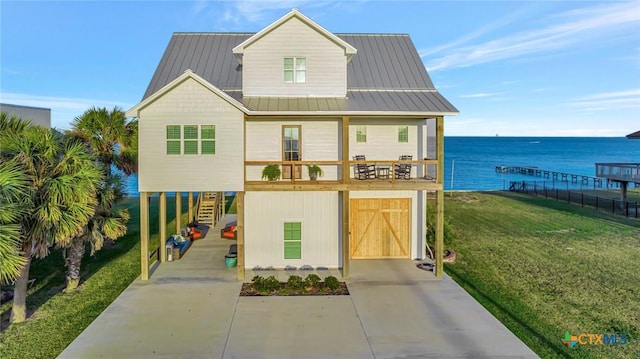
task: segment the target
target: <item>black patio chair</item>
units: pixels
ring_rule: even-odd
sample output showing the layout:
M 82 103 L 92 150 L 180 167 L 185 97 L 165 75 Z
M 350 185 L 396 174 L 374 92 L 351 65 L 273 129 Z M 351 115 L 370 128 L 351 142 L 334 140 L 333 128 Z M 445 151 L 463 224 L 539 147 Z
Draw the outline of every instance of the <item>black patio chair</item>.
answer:
M 411 164 L 407 164 L 401 163 L 395 165 L 395 178 L 398 179 L 410 179 L 411 177 Z M 401 155 L 400 157 L 399 155 L 399 160 L 412 160 L 412 155 Z
M 363 164 L 355 164 L 353 168 L 354 170 L 354 178 L 359 179 L 369 179 L 376 178 L 376 174 L 375 165 Z M 357 155 L 353 156 L 353 160 L 358 161 L 366 161 L 365 155 Z

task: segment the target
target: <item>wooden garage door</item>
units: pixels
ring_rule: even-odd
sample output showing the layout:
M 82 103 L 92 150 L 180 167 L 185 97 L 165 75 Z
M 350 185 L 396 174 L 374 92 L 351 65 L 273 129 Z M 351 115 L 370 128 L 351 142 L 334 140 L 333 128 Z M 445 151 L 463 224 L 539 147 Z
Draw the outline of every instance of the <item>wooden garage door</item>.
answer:
M 395 258 L 408 258 L 410 242 L 410 199 L 405 198 L 395 199 L 350 199 L 350 259 Z

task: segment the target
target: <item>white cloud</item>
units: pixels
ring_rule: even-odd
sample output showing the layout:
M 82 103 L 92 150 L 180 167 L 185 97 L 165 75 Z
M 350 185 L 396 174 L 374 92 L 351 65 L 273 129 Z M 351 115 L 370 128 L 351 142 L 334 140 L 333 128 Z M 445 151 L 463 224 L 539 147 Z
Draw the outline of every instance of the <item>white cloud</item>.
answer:
M 573 106 L 579 107 L 584 111 L 607 110 L 625 108 L 640 108 L 640 88 L 636 89 L 632 89 L 623 91 L 608 92 L 590 95 L 578 99 L 569 104 Z
M 636 31 L 640 20 L 640 13 L 637 2 L 623 2 L 588 8 L 573 10 L 551 17 L 552 23 L 546 27 L 516 33 L 508 36 L 477 44 L 461 47 L 457 46 L 442 56 L 429 61 L 427 68 L 431 71 L 460 67 L 466 67 L 491 62 L 557 50 L 580 44 L 592 44 L 597 41 L 610 41 L 617 36 L 623 36 L 628 38 L 628 31 Z M 454 46 L 443 45 L 439 48 L 450 48 Z M 468 38 L 477 37 L 474 31 Z M 452 42 L 455 46 L 461 39 Z
M 17 71 L 10 69 L 6 68 L 2 68 L 2 72 L 9 73 L 7 74 L 14 75 L 19 75 L 22 74 L 18 71 Z
M 193 6 L 191 10 L 193 15 L 197 15 L 201 13 L 206 9 L 207 5 L 207 4 L 206 0 L 198 0 L 196 1 L 195 1 Z
M 495 30 L 508 25 L 516 21 L 526 13 L 528 8 L 523 8 L 518 11 L 502 17 L 495 21 L 484 26 L 449 43 L 435 47 L 435 48 L 419 50 L 419 54 L 421 58 L 444 51 L 445 50 L 458 47 L 470 41 Z

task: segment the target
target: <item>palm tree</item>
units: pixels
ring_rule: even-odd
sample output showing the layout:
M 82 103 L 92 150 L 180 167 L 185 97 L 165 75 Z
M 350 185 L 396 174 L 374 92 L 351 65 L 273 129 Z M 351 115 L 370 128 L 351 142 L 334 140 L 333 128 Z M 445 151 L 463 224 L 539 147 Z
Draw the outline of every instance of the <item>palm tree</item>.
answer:
M 15 282 L 11 322 L 23 322 L 26 318 L 26 294 L 31 258 L 42 258 L 48 255 L 51 246 L 66 247 L 82 230 L 95 211 L 96 191 L 103 178 L 102 172 L 91 154 L 82 143 L 51 130 L 36 126 L 7 126 L 2 123 L 1 128 L 12 128 L 0 135 L 0 160 L 7 162 L 15 161 L 16 165 L 28 178 L 28 198 L 21 202 L 23 213 L 19 219 L 21 238 L 21 250 L 24 256 L 24 265 Z
M 106 239 L 114 240 L 126 234 L 126 224 L 130 217 L 127 209 L 118 209 L 114 206 L 123 198 L 123 188 L 121 175 L 113 171 L 114 167 L 126 174 L 132 174 L 137 172 L 137 121 L 127 121 L 124 112 L 117 107 L 110 111 L 105 108 L 93 108 L 86 111 L 74 120 L 69 135 L 82 141 L 91 151 L 100 164 L 105 175 L 105 179 L 96 195 L 96 211 L 79 236 L 75 237 L 66 253 L 67 279 L 66 292 L 77 290 L 80 278 L 80 267 L 85 251 L 86 242 L 91 244 L 91 255 L 101 249 Z
M 8 283 L 14 280 L 19 274 L 25 263 L 25 259 L 20 252 L 20 228 L 19 221 L 25 207 L 22 202 L 29 199 L 28 190 L 28 180 L 25 174 L 15 161 L 4 161 L 0 159 L 0 264 L 0 283 Z
M 128 121 L 123 110 L 117 107 L 110 111 L 105 108 L 94 108 L 86 111 L 72 122 L 72 129 L 68 134 L 81 140 L 89 146 L 94 154 L 102 164 L 109 165 L 106 169 L 108 175 L 110 174 L 113 166 L 127 175 L 137 173 L 137 145 L 138 123 L 136 119 Z

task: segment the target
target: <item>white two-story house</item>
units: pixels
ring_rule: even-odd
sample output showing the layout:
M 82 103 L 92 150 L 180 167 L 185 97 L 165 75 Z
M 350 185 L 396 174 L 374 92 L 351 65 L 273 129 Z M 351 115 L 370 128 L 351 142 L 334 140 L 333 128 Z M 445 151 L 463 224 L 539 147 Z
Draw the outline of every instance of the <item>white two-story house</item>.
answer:
M 427 201 L 433 199 L 436 213 L 436 276 L 442 275 L 443 180 L 443 118 L 458 112 L 435 88 L 409 36 L 404 34 L 333 34 L 295 9 L 257 33 L 174 33 L 141 102 L 128 111 L 127 115 L 139 118 L 139 187 L 141 204 L 142 278 L 148 278 L 148 197 L 160 192 L 162 213 L 166 192 L 184 193 L 222 191 L 237 192 L 237 219 L 238 279 L 244 279 L 244 270 L 256 267 L 314 267 L 341 268 L 344 277 L 349 277 L 349 261 L 386 258 L 424 259 L 425 255 Z M 262 179 L 262 171 L 268 165 L 274 165 L 282 172 L 278 179 Z M 307 169 L 312 165 L 322 168 L 322 176 L 312 180 Z

